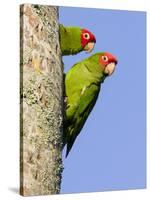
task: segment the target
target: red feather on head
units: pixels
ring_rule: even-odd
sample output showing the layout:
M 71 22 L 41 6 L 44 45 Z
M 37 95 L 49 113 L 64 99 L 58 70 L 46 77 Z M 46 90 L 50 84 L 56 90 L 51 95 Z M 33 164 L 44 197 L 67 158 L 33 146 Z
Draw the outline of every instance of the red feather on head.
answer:
M 85 47 L 89 42 L 93 42 L 96 43 L 96 39 L 94 35 L 89 31 L 86 29 L 82 29 L 81 32 L 81 43 L 82 47 Z
M 107 52 L 105 53 L 104 54 L 104 55 L 100 57 L 100 63 L 105 66 L 112 62 L 114 62 L 116 65 L 117 63 L 118 62 L 116 57 L 111 54 Z

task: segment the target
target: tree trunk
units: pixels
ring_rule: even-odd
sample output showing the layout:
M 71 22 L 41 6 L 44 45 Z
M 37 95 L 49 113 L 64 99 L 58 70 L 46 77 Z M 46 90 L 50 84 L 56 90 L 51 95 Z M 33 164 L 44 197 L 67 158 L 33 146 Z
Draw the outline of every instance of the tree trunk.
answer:
M 58 7 L 32 5 L 26 4 L 21 6 L 20 13 L 20 36 L 21 34 L 20 43 L 20 82 L 21 90 L 20 88 L 21 97 L 20 104 L 21 102 L 20 111 L 20 155 L 20 194 L 24 196 L 37 195 L 58 194 L 60 190 L 62 168 L 61 146 L 62 148 L 62 120 L 63 92 L 62 88 L 63 78 L 63 73 L 59 40 Z

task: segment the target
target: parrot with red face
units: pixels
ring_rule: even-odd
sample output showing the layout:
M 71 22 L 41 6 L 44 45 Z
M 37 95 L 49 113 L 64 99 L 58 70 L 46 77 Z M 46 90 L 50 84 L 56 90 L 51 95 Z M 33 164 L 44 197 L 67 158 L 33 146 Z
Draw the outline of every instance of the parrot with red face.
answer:
M 95 36 L 91 32 L 86 29 L 78 27 L 73 27 L 67 26 L 69 27 L 64 27 L 64 26 L 60 24 L 59 27 L 59 31 L 60 45 L 61 51 L 63 56 L 68 55 L 74 55 L 82 51 L 84 51 L 91 52 L 93 49 L 96 42 L 96 40 Z
M 65 117 L 64 124 L 63 143 L 63 147 L 67 145 L 66 157 L 67 157 L 76 139 L 84 125 L 97 100 L 101 88 L 101 84 L 104 82 L 105 78 L 113 74 L 114 71 L 117 64 L 117 60 L 116 57 L 109 53 L 105 52 L 99 52 L 87 58 L 82 61 L 77 63 L 66 73 L 65 80 L 65 88 L 66 102 Z

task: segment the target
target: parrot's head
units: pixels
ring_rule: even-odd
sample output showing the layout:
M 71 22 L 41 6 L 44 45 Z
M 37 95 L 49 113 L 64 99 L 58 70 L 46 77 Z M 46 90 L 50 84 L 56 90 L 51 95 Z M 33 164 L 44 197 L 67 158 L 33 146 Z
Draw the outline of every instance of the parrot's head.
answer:
M 118 62 L 116 58 L 116 57 L 111 54 L 107 52 L 103 53 L 100 53 L 99 56 L 99 63 L 102 69 L 104 74 L 108 76 L 112 75 L 115 70 L 116 66 Z
M 82 29 L 81 32 L 81 43 L 82 47 L 85 51 L 90 52 L 92 51 L 96 42 L 96 39 L 94 35 L 89 31 L 85 29 Z

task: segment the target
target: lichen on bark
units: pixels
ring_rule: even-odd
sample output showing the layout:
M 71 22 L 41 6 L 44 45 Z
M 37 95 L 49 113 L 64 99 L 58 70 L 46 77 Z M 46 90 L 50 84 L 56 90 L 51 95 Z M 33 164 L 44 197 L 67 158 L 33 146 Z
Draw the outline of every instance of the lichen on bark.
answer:
M 21 96 L 20 105 L 20 184 L 20 194 L 25 196 L 36 195 L 56 194 L 60 192 L 62 170 L 63 170 L 61 153 L 62 145 L 62 120 L 63 92 L 62 88 L 63 82 L 63 73 L 59 40 L 58 7 L 24 4 L 26 5 L 21 5 L 20 14 L 20 67 L 20 98 Z

